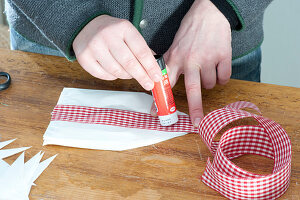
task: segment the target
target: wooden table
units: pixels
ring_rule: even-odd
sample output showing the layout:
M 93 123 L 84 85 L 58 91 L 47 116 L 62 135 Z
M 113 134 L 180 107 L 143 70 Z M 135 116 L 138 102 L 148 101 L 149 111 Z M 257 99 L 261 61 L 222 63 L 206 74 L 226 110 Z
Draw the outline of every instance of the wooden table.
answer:
M 25 153 L 25 161 L 42 149 L 45 153 L 45 158 L 55 154 L 59 154 L 53 162 L 36 181 L 37 186 L 32 188 L 29 199 L 114 199 L 118 200 L 145 199 L 226 199 L 219 194 L 202 183 L 199 179 L 205 168 L 207 159 L 210 153 L 198 134 L 189 134 L 150 146 L 119 152 L 82 149 L 57 146 L 42 146 L 44 133 L 50 120 L 50 114 L 58 99 L 63 87 L 115 90 L 144 91 L 135 81 L 102 81 L 92 77 L 80 68 L 77 62 L 69 62 L 63 58 L 0 49 L 0 71 L 6 71 L 12 75 L 12 84 L 10 88 L 0 92 L 0 130 L 1 140 L 19 138 L 7 147 L 33 146 Z M 211 90 L 203 91 L 203 98 L 205 113 L 224 106 L 229 103 L 241 100 L 250 101 L 258 105 L 264 116 L 273 119 L 284 127 L 290 136 L 292 144 L 292 171 L 290 187 L 280 199 L 300 199 L 300 89 L 288 87 L 242 81 L 232 80 L 225 86 L 218 86 Z M 234 160 L 235 163 L 247 170 L 263 173 L 268 173 L 272 171 L 273 164 L 271 160 L 257 156 L 247 155 Z M 173 91 L 175 96 L 178 109 L 184 112 L 188 111 L 183 81 L 181 78 Z M 11 164 L 18 156 L 13 156 L 5 160 Z

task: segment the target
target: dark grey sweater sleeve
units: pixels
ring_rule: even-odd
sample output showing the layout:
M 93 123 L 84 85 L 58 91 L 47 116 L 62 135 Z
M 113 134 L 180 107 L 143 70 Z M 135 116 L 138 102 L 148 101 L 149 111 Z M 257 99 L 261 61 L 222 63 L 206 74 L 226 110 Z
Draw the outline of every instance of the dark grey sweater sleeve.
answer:
M 271 0 L 224 0 L 223 1 L 229 3 L 232 8 L 235 12 L 238 18 L 240 25 L 238 29 L 236 30 L 241 30 L 246 27 L 244 26 L 252 25 L 252 22 L 257 20 L 256 19 L 256 18 L 261 16 L 261 14 L 263 14 L 268 5 L 273 1 Z
M 72 47 L 72 43 L 75 37 L 86 24 L 96 17 L 102 14 L 108 14 L 103 9 L 101 5 L 101 1 L 97 0 L 63 0 L 65 1 L 57 0 L 9 0 L 9 2 L 28 18 L 31 22 L 41 33 L 48 40 L 61 52 L 70 60 L 76 59 Z M 25 31 L 25 38 L 26 34 L 30 35 L 30 29 L 27 34 Z
M 226 17 L 230 24 L 232 30 L 242 30 L 246 25 L 251 24 L 251 20 L 255 20 L 255 18 L 264 12 L 265 8 L 269 5 L 272 0 L 211 0 L 211 1 L 223 14 Z
M 241 26 L 241 24 L 239 20 L 237 15 L 232 7 L 227 1 L 221 0 L 210 0 L 223 14 L 227 19 L 230 24 L 231 29 L 234 30 L 239 30 Z

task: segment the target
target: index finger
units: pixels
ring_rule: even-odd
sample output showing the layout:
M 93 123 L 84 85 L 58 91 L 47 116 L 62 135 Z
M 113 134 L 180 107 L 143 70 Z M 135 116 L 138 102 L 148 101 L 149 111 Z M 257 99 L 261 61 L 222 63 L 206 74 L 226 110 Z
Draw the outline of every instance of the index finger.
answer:
M 184 75 L 185 84 L 188 103 L 190 116 L 191 120 L 194 125 L 194 126 L 198 127 L 203 116 L 202 98 L 201 87 L 200 73 L 199 68 L 195 66 L 196 67 L 194 67 L 189 66 L 185 68 Z
M 161 70 L 156 61 L 153 55 L 151 50 L 148 46 L 146 42 L 139 32 L 133 27 L 132 26 L 132 30 L 126 32 L 124 36 L 124 40 L 128 47 L 137 59 L 141 64 L 149 76 L 154 82 L 158 82 L 162 79 L 162 75 Z

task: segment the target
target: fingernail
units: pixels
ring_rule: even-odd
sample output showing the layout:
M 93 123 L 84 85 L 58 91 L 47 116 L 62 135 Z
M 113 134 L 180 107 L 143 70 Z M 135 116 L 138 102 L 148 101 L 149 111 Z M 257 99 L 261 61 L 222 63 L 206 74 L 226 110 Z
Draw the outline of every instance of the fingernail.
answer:
M 161 75 L 157 74 L 155 74 L 154 77 L 154 81 L 157 82 L 161 81 L 162 77 Z
M 149 82 L 146 82 L 144 86 L 145 89 L 148 90 L 152 90 L 154 86 L 153 83 Z
M 201 121 L 201 118 L 196 118 L 194 121 L 193 125 L 196 127 L 198 127 Z

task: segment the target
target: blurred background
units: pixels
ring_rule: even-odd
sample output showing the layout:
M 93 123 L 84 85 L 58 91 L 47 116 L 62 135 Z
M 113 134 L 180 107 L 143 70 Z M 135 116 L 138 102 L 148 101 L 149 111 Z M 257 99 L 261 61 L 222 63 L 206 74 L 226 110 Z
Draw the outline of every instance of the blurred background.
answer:
M 300 0 L 274 0 L 270 6 L 266 9 L 264 24 L 265 38 L 262 47 L 262 83 L 268 83 L 287 86 L 300 87 L 300 10 Z M 8 29 L 3 12 L 4 10 L 4 0 L 0 0 L 0 48 L 9 48 L 9 34 Z
M 300 0 L 274 0 L 265 12 L 264 21 L 265 38 L 262 47 L 262 82 L 289 86 L 300 87 Z

